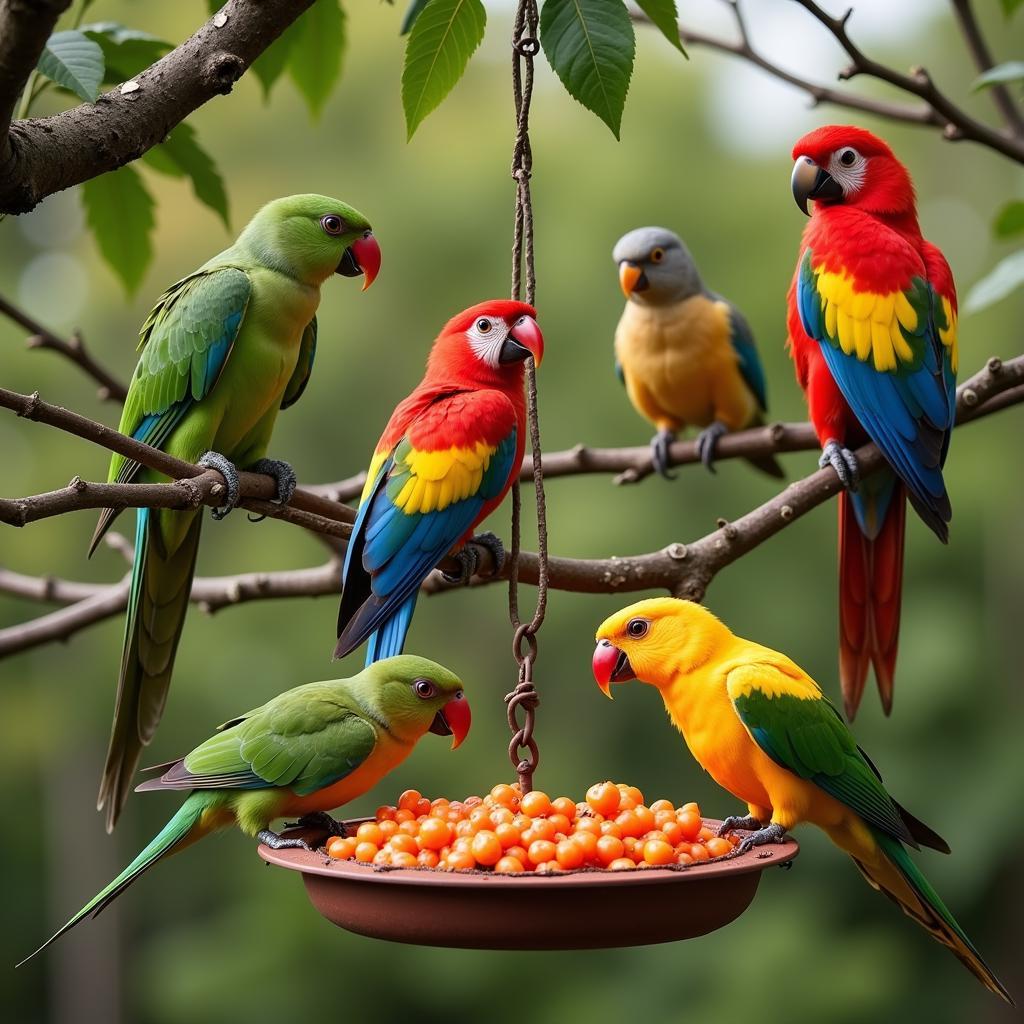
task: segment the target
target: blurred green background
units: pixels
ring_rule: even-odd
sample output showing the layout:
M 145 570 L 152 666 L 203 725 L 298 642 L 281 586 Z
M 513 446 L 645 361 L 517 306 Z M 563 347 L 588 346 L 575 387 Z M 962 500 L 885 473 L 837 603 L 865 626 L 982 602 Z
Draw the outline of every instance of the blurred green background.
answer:
M 92 808 L 108 730 L 123 624 L 118 620 L 0 663 L 0 794 L 10 825 L 2 850 L 7 924 L 0 936 L 4 1013 L 10 1021 L 168 1021 L 370 1016 L 379 1021 L 640 1019 L 652 1013 L 671 1020 L 1009 1020 L 1011 1015 L 934 942 L 866 886 L 851 864 L 814 830 L 800 831 L 803 853 L 791 873 L 768 871 L 752 908 L 729 928 L 686 944 L 584 953 L 498 953 L 395 946 L 338 931 L 312 911 L 296 876 L 264 867 L 250 842 L 228 833 L 158 867 L 96 921 L 87 923 L 16 974 L 10 968 L 118 871 L 174 810 L 173 796 L 134 797 L 111 839 Z M 228 180 L 235 230 L 269 197 L 313 190 L 346 198 L 371 218 L 385 254 L 382 277 L 367 295 L 340 277 L 324 287 L 317 368 L 303 402 L 280 418 L 270 454 L 291 460 L 302 482 L 335 480 L 362 469 L 391 408 L 418 380 L 430 341 L 449 314 L 508 288 L 512 195 L 508 169 L 513 126 L 507 52 L 511 4 L 491 4 L 487 38 L 462 83 L 407 146 L 400 106 L 400 9 L 351 2 L 345 76 L 319 123 L 312 123 L 291 84 L 280 83 L 268 107 L 249 78 L 190 119 Z M 650 436 L 612 375 L 611 338 L 622 303 L 609 250 L 621 233 L 640 224 L 666 224 L 685 236 L 709 284 L 742 307 L 758 335 L 775 419 L 805 418 L 784 345 L 784 298 L 803 221 L 789 194 L 790 144 L 807 129 L 849 113 L 807 109 L 805 98 L 732 61 L 695 48 L 687 64 L 649 29 L 641 32 L 621 144 L 541 66 L 533 129 L 540 317 L 548 343 L 539 396 L 545 446 L 643 444 Z M 947 472 L 956 515 L 946 549 L 913 518 L 908 531 L 903 628 L 894 718 L 886 721 L 870 692 L 854 728 L 897 798 L 952 841 L 953 857 L 924 853 L 919 862 L 1010 989 L 1024 997 L 1020 722 L 1024 482 L 1019 469 L 1024 410 L 1015 409 L 956 433 Z M 614 704 L 602 700 L 589 675 L 593 628 L 624 599 L 554 593 L 540 643 L 539 786 L 572 796 L 607 776 L 724 816 L 737 808 L 693 763 L 650 688 L 622 687 Z M 130 300 L 94 252 L 72 190 L 0 225 L 0 289 L 57 332 L 81 327 L 95 353 L 127 380 L 138 326 L 160 290 L 229 243 L 223 225 L 179 182 L 146 174 L 160 200 L 154 267 Z M 358 668 L 362 655 L 332 666 L 335 599 L 254 603 L 210 617 L 190 611 L 167 714 L 147 762 L 185 753 L 217 723 L 292 685 Z M 422 600 L 409 648 L 444 661 L 465 676 L 475 712 L 473 736 L 455 755 L 429 737 L 395 776 L 351 810 L 362 813 L 413 784 L 429 795 L 467 796 L 509 777 L 502 696 L 515 680 L 503 586 Z M 695 469 L 626 489 L 598 476 L 550 482 L 551 549 L 564 556 L 624 555 L 692 539 L 771 496 L 772 484 L 740 462 L 723 462 L 716 477 Z M 822 507 L 723 573 L 706 600 L 735 630 L 791 654 L 836 697 L 835 512 Z M 1006 198 L 1024 195 L 1020 169 L 979 148 L 860 117 L 887 137 L 915 176 L 924 231 L 946 251 L 963 292 L 1009 249 L 991 242 L 988 223 Z M 965 95 L 973 73 L 944 4 L 858 2 L 850 31 L 893 64 L 927 63 L 953 95 Z M 11 497 L 105 476 L 107 456 L 82 441 L 2 414 L 3 493 Z M 83 558 L 95 516 L 78 514 L 0 533 L 0 562 L 9 569 L 99 582 L 119 579 L 127 567 L 111 549 Z M 201 575 L 319 564 L 323 548 L 300 529 L 236 516 L 204 529 Z M 22 330 L 0 322 L 3 386 L 42 396 L 116 425 L 118 413 L 75 368 L 50 354 L 24 351 Z M 750 12 L 754 34 L 791 66 L 827 81 L 843 61 L 831 41 L 790 4 L 765 0 Z M 962 374 L 1021 351 L 1021 300 L 1012 299 L 961 322 Z M 98 0 L 89 17 L 118 19 L 179 41 L 205 16 L 203 5 Z M 978 4 L 1001 58 L 1020 55 L 1021 21 L 1008 27 L 995 3 Z M 682 3 L 689 24 L 729 29 L 718 3 Z M 0 597 L 0 626 L 38 616 L 45 606 Z M 812 453 L 784 457 L 793 479 L 815 468 Z M 989 98 L 976 96 L 968 106 L 989 118 Z M 508 537 L 507 505 L 490 525 Z

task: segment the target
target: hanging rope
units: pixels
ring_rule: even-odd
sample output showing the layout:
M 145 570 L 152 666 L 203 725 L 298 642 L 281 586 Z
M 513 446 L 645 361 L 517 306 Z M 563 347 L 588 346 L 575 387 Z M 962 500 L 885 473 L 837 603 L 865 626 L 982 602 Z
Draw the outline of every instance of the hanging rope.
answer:
M 506 696 L 508 722 L 513 735 L 509 745 L 509 757 L 517 773 L 524 793 L 533 788 L 533 774 L 539 762 L 539 750 L 534 736 L 535 710 L 539 703 L 533 680 L 533 669 L 538 654 L 537 633 L 545 617 L 548 589 L 546 512 L 538 415 L 535 365 L 531 357 L 526 364 L 528 415 L 537 513 L 539 570 L 536 607 L 531 619 L 524 623 L 520 616 L 518 598 L 518 563 L 521 546 L 521 495 L 518 481 L 512 486 L 512 522 L 511 571 L 509 583 L 509 616 L 514 630 L 513 653 L 519 667 L 518 682 L 514 690 Z M 513 246 L 512 298 L 534 304 L 536 288 L 532 207 L 530 185 L 532 158 L 529 136 L 529 117 L 534 77 L 534 59 L 540 49 L 537 37 L 538 11 L 536 0 L 519 0 L 513 31 L 513 58 L 512 73 L 516 115 L 516 131 L 511 171 L 516 187 Z M 518 720 L 521 708 L 523 715 L 522 725 Z

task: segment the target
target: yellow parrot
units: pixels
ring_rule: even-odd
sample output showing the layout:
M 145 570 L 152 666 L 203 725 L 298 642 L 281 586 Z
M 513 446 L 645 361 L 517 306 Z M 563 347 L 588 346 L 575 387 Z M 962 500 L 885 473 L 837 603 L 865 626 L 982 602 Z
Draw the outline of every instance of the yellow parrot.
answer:
M 690 252 L 677 235 L 662 227 L 642 227 L 625 234 L 612 251 L 627 302 L 615 334 L 616 368 L 634 408 L 658 429 L 651 443 L 653 464 L 659 473 L 668 478 L 668 448 L 678 432 L 689 425 L 704 428 L 696 438 L 701 461 L 713 472 L 716 443 L 723 434 L 761 424 L 766 408 L 766 381 L 750 327 L 737 308 L 704 286 Z M 772 456 L 749 460 L 758 468 L 777 479 L 784 475 L 781 467 Z
M 721 786 L 748 805 L 749 816 L 727 818 L 720 830 L 753 829 L 738 845 L 741 850 L 782 840 L 788 830 L 803 822 L 814 823 L 850 856 L 871 885 L 884 893 L 956 955 L 987 988 L 1010 1004 L 1014 1002 L 904 848 L 926 846 L 948 854 L 948 844 L 889 796 L 878 773 L 838 713 L 811 678 L 785 655 L 737 636 L 701 605 L 673 598 L 642 600 L 607 618 L 598 630 L 592 670 L 600 687 L 610 698 L 610 684 L 636 679 L 657 687 L 669 714 L 696 760 Z

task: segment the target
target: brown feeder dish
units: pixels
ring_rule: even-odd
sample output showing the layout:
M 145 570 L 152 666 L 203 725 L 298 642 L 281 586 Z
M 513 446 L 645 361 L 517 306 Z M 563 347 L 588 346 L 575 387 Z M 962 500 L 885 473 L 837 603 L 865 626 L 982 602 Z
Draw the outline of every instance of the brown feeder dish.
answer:
M 583 870 L 539 876 L 447 871 L 432 869 L 376 869 L 367 864 L 329 859 L 325 854 L 297 849 L 272 850 L 260 844 L 258 854 L 269 863 L 301 873 L 312 905 L 333 924 L 362 935 L 406 943 L 459 948 L 529 950 L 610 948 L 659 943 L 697 937 L 729 924 L 750 905 L 764 869 L 788 864 L 798 855 L 798 843 L 788 838 L 784 843 L 756 848 L 740 855 L 679 870 L 653 868 L 628 871 Z M 287 835 L 305 838 L 311 846 L 323 840 L 325 833 L 314 830 L 291 830 Z M 706 820 L 713 829 L 720 823 Z

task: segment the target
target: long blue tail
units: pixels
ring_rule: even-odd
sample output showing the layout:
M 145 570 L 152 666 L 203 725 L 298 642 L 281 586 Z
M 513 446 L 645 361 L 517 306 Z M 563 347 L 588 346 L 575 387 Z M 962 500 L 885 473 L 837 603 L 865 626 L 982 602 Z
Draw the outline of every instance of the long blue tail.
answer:
M 399 606 L 383 626 L 368 637 L 365 665 L 369 666 L 376 662 L 402 653 L 405 641 L 411 622 L 416 602 L 418 591 L 417 590 Z
M 136 857 L 129 865 L 52 936 L 37 949 L 16 966 L 20 967 L 88 916 L 98 914 L 147 870 L 165 856 L 179 848 L 181 843 L 190 836 L 209 803 L 209 795 L 197 792 L 191 794 L 182 806 L 158 834 Z

